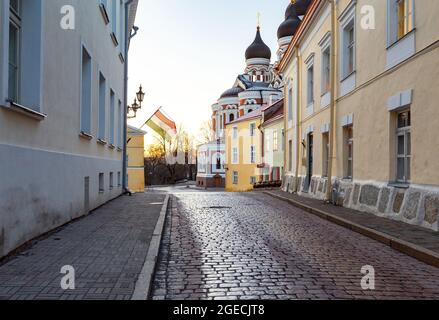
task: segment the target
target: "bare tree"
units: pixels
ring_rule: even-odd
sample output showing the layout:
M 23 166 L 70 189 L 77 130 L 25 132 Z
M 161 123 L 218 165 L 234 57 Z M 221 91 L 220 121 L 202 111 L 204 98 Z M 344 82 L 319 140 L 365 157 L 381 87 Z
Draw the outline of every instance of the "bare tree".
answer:
M 214 131 L 213 122 L 212 120 L 207 120 L 209 121 L 204 121 L 200 127 L 199 132 L 197 139 L 197 143 L 200 144 L 204 144 L 212 141 L 215 139 L 215 135 Z

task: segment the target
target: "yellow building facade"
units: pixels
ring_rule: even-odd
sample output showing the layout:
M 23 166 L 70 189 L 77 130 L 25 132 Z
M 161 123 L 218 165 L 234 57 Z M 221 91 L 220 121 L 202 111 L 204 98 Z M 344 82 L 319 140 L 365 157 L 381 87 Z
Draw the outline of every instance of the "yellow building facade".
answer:
M 128 125 L 127 132 L 127 136 L 128 140 L 127 147 L 127 151 L 128 165 L 127 170 L 128 178 L 128 187 L 130 191 L 138 193 L 140 192 L 144 192 L 145 187 L 144 158 L 144 137 L 146 132 Z
M 262 172 L 258 167 L 261 163 L 261 133 L 259 129 L 261 122 L 261 109 L 248 114 L 226 125 L 225 131 L 226 143 L 226 191 L 233 192 L 244 192 L 253 190 L 253 185 L 262 178 Z
M 439 0 L 340 0 L 332 7 L 329 1 L 314 0 L 277 69 L 285 79 L 285 171 L 284 190 L 316 198 L 329 200 L 353 209 L 369 212 L 385 217 L 438 230 L 439 202 L 439 141 L 437 120 L 439 116 L 438 100 L 439 74 L 439 29 L 436 22 L 439 11 Z

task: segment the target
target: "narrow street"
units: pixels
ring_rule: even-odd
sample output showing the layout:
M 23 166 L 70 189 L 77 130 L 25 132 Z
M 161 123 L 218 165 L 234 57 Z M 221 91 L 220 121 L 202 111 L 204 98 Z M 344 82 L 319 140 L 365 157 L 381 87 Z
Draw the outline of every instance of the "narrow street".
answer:
M 165 299 L 309 299 L 434 299 L 439 298 L 439 270 L 396 251 L 382 244 L 305 212 L 285 203 L 258 192 L 241 194 L 217 192 L 201 192 L 180 188 L 174 189 L 164 235 L 151 298 L 158 300 Z M 375 267 L 375 290 L 364 291 L 361 287 L 362 267 L 368 265 Z

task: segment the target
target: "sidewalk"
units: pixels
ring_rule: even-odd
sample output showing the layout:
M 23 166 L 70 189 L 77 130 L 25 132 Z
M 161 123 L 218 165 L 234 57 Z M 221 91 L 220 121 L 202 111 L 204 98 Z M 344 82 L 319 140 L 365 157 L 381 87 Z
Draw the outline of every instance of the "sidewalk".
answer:
M 439 267 L 439 232 L 437 232 L 420 227 L 362 212 L 342 207 L 326 204 L 322 201 L 304 197 L 277 190 L 272 190 L 263 192 L 278 199 L 289 202 L 293 205 L 327 220 L 345 227 L 381 242 L 399 251 L 431 265 Z
M 110 202 L 88 215 L 65 226 L 43 238 L 31 243 L 30 247 L 0 264 L 0 299 L 17 300 L 46 299 L 79 300 L 127 300 L 131 299 L 135 290 L 137 281 L 144 265 L 151 239 L 162 209 L 166 193 L 151 192 L 143 194 L 136 194 L 131 197 L 123 196 Z M 60 274 L 61 268 L 66 265 L 74 266 L 75 272 L 75 290 L 62 291 L 60 283 L 64 274 Z

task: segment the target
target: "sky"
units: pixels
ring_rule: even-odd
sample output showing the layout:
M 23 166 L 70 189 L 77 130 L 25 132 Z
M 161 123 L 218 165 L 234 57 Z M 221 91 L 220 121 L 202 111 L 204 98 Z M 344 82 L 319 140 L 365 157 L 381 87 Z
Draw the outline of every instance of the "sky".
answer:
M 131 41 L 129 60 L 129 83 L 128 100 L 131 104 L 141 83 L 146 94 L 142 109 L 134 120 L 129 120 L 130 124 L 139 127 L 161 106 L 170 117 L 178 124 L 182 124 L 190 134 L 196 135 L 203 121 L 209 120 L 211 116 L 211 106 L 225 90 L 233 86 L 236 76 L 243 73 L 245 68 L 245 50 L 253 42 L 256 31 L 258 11 L 260 14 L 261 32 L 264 42 L 272 49 L 272 63 L 275 59 L 277 48 L 277 29 L 284 19 L 284 12 L 290 1 L 285 0 L 140 0 L 135 25 L 139 27 L 138 33 Z M 151 129 L 145 127 L 147 144 L 153 142 Z

